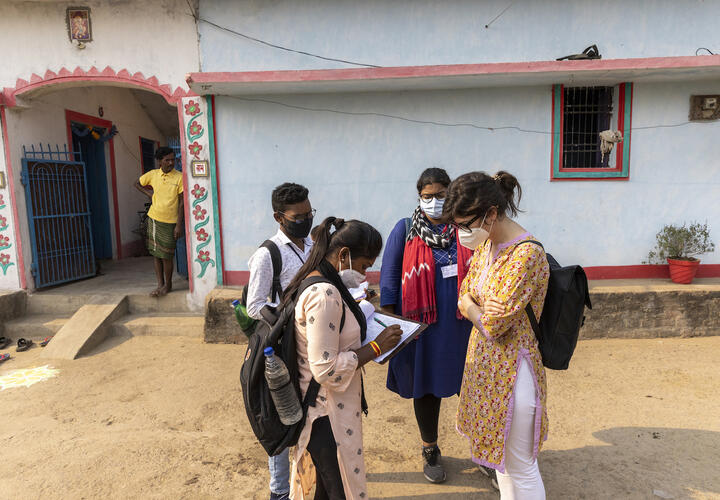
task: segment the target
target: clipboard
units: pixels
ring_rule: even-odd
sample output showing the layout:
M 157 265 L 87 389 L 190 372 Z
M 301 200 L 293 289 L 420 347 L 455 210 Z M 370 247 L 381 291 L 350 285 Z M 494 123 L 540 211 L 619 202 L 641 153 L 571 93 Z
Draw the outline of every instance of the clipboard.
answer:
M 397 346 L 392 350 L 385 353 L 377 358 L 372 360 L 379 364 L 385 364 L 417 337 L 423 333 L 428 328 L 428 324 L 423 323 L 411 320 L 398 315 L 376 311 L 367 319 L 368 323 L 368 335 L 364 344 L 365 345 L 376 338 L 379 333 L 385 328 L 374 321 L 375 315 L 381 316 L 379 319 L 389 326 L 393 324 L 399 324 L 398 322 L 405 324 L 411 324 L 415 327 L 409 333 L 403 330 L 403 336 Z M 377 326 L 379 330 L 372 328 L 371 322 Z M 387 321 L 387 318 L 392 318 L 398 321 Z M 372 335 L 372 330 L 376 330 L 375 335 Z

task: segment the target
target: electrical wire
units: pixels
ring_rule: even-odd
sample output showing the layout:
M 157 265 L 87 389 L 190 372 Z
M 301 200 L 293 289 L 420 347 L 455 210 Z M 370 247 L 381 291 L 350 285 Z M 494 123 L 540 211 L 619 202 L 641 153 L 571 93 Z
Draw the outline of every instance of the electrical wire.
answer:
M 343 59 L 328 57 L 275 44 L 240 32 L 215 23 L 211 21 L 193 14 L 192 17 L 194 17 L 196 21 L 200 21 L 210 25 L 216 28 L 258 43 L 277 49 L 299 54 L 324 60 L 338 62 L 351 65 L 366 67 L 379 68 L 381 66 L 351 61 Z
M 266 103 L 303 111 L 329 113 L 353 116 L 374 116 L 398 120 L 412 123 L 454 128 L 461 127 L 466 127 L 493 132 L 495 131 L 510 130 L 525 133 L 544 135 L 560 134 L 556 132 L 527 129 L 517 126 L 500 126 L 494 127 L 465 122 L 456 123 L 440 122 L 432 120 L 407 118 L 402 116 L 376 112 L 356 112 L 325 108 L 313 108 L 285 103 L 268 99 L 256 98 L 248 98 L 236 96 L 224 96 L 242 101 Z M 666 124 L 636 127 L 631 128 L 628 132 L 643 130 L 680 127 L 697 123 L 693 122 L 687 121 L 675 124 Z
M 513 3 L 511 2 L 506 8 L 501 11 L 498 15 L 485 25 L 486 30 L 487 29 L 508 10 L 512 7 Z
M 126 150 L 131 157 L 135 159 L 142 168 L 142 161 L 136 156 L 135 155 L 122 136 L 119 132 L 116 135 L 116 137 L 119 137 Z
M 701 47 L 697 49 L 695 55 L 698 56 L 700 51 L 703 50 L 707 51 L 710 55 L 717 55 L 714 53 L 709 49 L 704 47 Z

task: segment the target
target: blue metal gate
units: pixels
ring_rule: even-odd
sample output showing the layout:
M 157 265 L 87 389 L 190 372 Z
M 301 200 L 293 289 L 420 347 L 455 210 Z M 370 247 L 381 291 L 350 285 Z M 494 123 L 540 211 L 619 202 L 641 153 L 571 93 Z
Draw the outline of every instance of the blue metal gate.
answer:
M 29 150 L 23 145 L 22 178 L 25 190 L 33 260 L 31 268 L 36 288 L 40 288 L 77 280 L 95 275 L 96 271 L 85 166 L 79 152 L 68 151 L 66 144 L 63 151 L 57 145 L 55 152 L 48 145 L 46 150 L 41 144 L 38 151 L 33 144 Z

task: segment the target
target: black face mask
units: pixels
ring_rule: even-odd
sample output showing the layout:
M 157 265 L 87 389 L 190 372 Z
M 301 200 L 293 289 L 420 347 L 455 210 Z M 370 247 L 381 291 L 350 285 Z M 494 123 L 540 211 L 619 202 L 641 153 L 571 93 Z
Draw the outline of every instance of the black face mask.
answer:
M 303 220 L 299 222 L 291 221 L 283 218 L 283 227 L 287 235 L 294 238 L 306 238 L 309 234 L 312 226 L 313 220 L 312 216 Z

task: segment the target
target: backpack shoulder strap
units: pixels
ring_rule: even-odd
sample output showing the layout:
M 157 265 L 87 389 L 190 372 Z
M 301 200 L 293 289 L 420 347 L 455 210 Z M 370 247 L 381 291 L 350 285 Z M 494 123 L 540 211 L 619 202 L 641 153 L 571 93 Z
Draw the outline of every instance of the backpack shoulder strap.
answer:
M 531 324 L 534 333 L 539 343 L 541 340 L 541 333 L 540 329 L 539 324 L 530 303 L 528 303 L 525 308 L 525 311 Z M 531 243 L 535 244 L 544 250 L 543 245 L 539 242 L 535 240 L 526 240 L 517 244 L 516 247 L 527 243 Z
M 404 217 L 405 231 L 405 240 L 407 240 L 407 237 L 410 232 L 410 231 L 412 224 L 412 219 L 408 217 L 406 217 L 405 219 Z
M 280 276 L 282 269 L 282 258 L 279 249 L 275 243 L 270 240 L 267 240 L 260 246 L 267 249 L 270 254 L 273 268 L 273 277 L 271 291 L 273 299 L 274 298 L 282 299 L 283 292 L 280 282 Z
M 303 400 L 303 407 L 306 408 L 310 406 L 315 407 L 317 396 L 321 385 L 313 377 L 310 381 L 305 397 Z M 309 277 L 302 281 L 298 288 L 296 297 L 299 297 L 305 289 L 315 284 L 322 283 L 329 283 L 331 282 L 324 277 L 320 276 L 316 276 L 312 277 Z M 344 301 L 341 301 L 343 308 L 339 332 L 342 332 L 345 323 L 346 313 L 346 307 Z
M 527 240 L 520 242 L 515 246 L 519 246 L 528 243 L 532 243 L 544 249 L 544 246 L 539 242 L 535 240 Z

